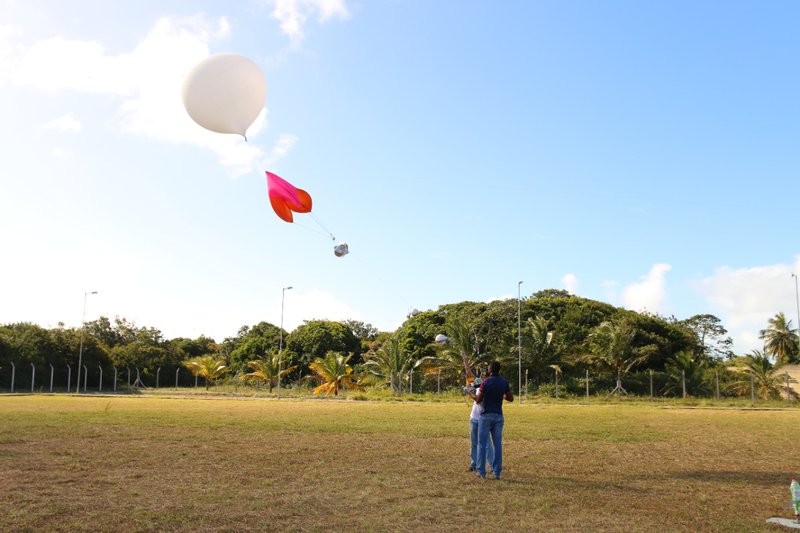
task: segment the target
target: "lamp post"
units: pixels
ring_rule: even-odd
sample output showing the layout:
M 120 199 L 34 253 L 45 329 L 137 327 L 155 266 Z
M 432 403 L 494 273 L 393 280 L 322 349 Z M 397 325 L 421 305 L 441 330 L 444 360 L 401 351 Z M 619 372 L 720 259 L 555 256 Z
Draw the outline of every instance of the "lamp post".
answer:
M 797 312 L 798 320 L 798 335 L 800 335 L 800 293 L 798 290 L 798 276 L 793 273 L 791 274 L 795 281 L 796 295 Z
M 519 359 L 518 378 L 519 378 L 518 385 L 518 394 L 521 394 L 522 386 L 521 388 L 522 380 L 522 367 L 521 356 L 522 352 L 521 339 L 521 286 L 524 281 L 519 281 L 518 284 L 518 355 Z
M 77 376 L 76 393 L 80 393 L 80 374 L 82 363 L 82 357 L 83 343 L 85 323 L 85 316 L 86 304 L 87 296 L 90 294 L 94 295 L 99 293 L 96 291 L 89 292 L 84 292 L 84 301 L 81 332 L 80 339 L 79 355 L 79 359 L 77 369 Z
M 280 398 L 281 379 L 282 359 L 282 350 L 283 328 L 284 311 L 285 291 L 293 289 L 292 285 L 282 288 L 281 315 L 280 329 L 279 336 L 280 334 L 279 347 L 278 376 L 277 387 L 277 397 Z

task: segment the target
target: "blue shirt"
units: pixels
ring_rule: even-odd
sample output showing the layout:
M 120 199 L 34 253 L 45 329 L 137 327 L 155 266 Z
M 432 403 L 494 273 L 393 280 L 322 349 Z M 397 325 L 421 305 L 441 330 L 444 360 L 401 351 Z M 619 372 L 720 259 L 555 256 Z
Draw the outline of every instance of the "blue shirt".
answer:
M 503 415 L 502 406 L 505 394 L 511 390 L 507 380 L 499 376 L 491 376 L 483 381 L 480 387 L 483 394 L 483 398 L 481 404 L 483 407 L 483 414 L 493 413 Z

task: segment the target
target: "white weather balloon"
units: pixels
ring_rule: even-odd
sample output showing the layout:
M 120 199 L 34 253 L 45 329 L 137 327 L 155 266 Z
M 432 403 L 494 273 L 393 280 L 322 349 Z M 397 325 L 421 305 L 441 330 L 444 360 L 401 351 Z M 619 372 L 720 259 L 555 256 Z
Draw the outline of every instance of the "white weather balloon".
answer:
M 267 89 L 267 84 L 261 69 L 252 60 L 237 54 L 225 53 L 210 56 L 195 66 L 184 81 L 182 95 L 184 105 L 191 118 L 202 127 L 218 133 L 233 133 L 241 135 L 246 138 L 247 129 L 257 117 L 264 106 Z

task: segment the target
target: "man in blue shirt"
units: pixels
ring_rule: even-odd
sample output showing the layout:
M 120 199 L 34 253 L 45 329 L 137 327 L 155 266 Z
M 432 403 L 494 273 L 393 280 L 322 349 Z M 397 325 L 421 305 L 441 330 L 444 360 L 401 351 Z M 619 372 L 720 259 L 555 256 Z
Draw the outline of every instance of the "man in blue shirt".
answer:
M 490 436 L 494 449 L 494 459 L 491 463 L 491 468 L 495 479 L 500 479 L 502 468 L 502 433 L 504 422 L 502 408 L 503 400 L 513 402 L 513 396 L 508 381 L 498 375 L 501 367 L 500 362 L 492 361 L 489 365 L 489 378 L 483 381 L 476 395 L 476 402 L 483 406 L 483 412 L 480 418 L 478 430 L 478 457 L 486 457 L 487 448 Z M 479 461 L 476 469 L 479 476 L 485 478 L 486 470 L 484 461 Z

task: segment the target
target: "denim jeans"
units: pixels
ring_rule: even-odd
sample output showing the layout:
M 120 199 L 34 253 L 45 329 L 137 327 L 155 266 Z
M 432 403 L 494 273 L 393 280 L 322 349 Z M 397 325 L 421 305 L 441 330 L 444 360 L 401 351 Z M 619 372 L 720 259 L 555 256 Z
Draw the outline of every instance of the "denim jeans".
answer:
M 492 470 L 495 478 L 499 478 L 502 470 L 502 434 L 504 423 L 504 416 L 494 413 L 483 413 L 480 418 L 478 432 L 478 457 L 485 457 L 489 446 L 493 443 L 494 449 L 494 456 L 490 464 Z M 479 476 L 485 477 L 486 473 L 485 464 L 479 461 L 476 466 L 476 470 Z
M 470 419 L 470 441 L 471 445 L 470 456 L 471 457 L 470 468 L 476 468 L 478 461 L 477 459 L 478 455 L 478 439 L 479 421 L 474 419 Z M 491 468 L 494 458 L 494 449 L 493 444 L 489 443 L 484 461 L 484 463 L 488 462 Z

